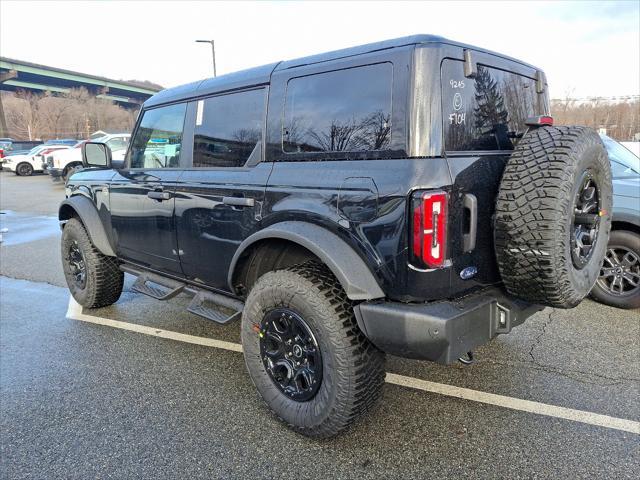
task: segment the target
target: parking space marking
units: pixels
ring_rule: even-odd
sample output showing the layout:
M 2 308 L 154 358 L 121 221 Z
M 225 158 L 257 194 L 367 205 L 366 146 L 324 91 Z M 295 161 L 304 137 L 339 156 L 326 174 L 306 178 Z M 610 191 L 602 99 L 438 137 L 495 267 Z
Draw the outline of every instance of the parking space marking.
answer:
M 510 397 L 446 384 L 442 384 L 391 373 L 387 373 L 386 378 L 387 383 L 409 388 L 447 396 L 535 414 L 557 418 L 612 429 L 633 433 L 640 435 L 640 422 L 579 410 Z M 91 323 L 162 338 L 227 350 L 242 353 L 242 348 L 240 344 L 171 331 L 84 314 L 81 306 L 70 296 L 66 318 Z

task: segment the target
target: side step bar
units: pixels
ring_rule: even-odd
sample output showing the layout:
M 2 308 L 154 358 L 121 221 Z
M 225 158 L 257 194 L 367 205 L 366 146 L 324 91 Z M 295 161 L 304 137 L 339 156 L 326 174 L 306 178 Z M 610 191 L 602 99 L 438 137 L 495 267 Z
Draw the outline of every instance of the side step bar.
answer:
M 225 324 L 230 322 L 241 316 L 244 305 L 241 301 L 219 294 L 202 290 L 199 290 L 193 298 L 187 309 L 190 312 L 221 324 Z M 229 311 L 233 313 L 228 314 Z
M 198 288 L 191 285 L 128 265 L 121 265 L 120 268 L 123 272 L 131 274 L 137 277 L 132 287 L 133 290 L 161 301 L 168 300 L 183 292 L 193 293 L 194 296 L 187 309 L 190 312 L 220 324 L 226 324 L 241 316 L 244 305 L 242 301 L 217 293 Z
M 159 276 L 149 272 L 141 272 L 138 276 L 132 287 L 133 290 L 142 293 L 158 300 L 167 300 L 174 297 L 183 291 L 186 285 L 183 283 Z M 134 272 L 126 272 L 130 274 Z

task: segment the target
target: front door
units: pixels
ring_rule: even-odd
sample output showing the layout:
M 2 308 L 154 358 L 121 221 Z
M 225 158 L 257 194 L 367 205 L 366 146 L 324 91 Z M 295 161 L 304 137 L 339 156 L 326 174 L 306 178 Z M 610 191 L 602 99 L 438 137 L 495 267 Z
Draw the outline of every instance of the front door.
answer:
M 117 252 L 120 257 L 151 268 L 164 271 L 175 275 L 182 275 L 177 248 L 174 214 L 176 184 L 181 174 L 180 165 L 182 153 L 182 140 L 186 103 L 149 109 L 144 112 L 133 138 L 124 169 L 120 170 L 113 179 L 110 191 L 111 217 Z
M 264 117 L 266 102 L 266 88 L 250 90 L 212 97 L 196 101 L 193 135 L 193 160 L 191 166 L 182 174 L 176 190 L 175 213 L 179 253 L 184 274 L 189 279 L 220 290 L 228 291 L 227 275 L 231 260 L 240 243 L 258 228 L 264 194 L 272 164 L 262 162 Z

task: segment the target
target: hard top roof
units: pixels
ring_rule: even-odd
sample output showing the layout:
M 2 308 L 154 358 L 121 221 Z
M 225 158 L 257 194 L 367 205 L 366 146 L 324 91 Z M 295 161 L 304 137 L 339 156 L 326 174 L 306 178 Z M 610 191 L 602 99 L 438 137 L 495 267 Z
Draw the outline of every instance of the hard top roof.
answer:
M 164 90 L 154 95 L 143 104 L 146 108 L 194 97 L 205 96 L 221 92 L 242 88 L 247 88 L 269 83 L 272 72 L 306 65 L 334 60 L 404 46 L 431 43 L 438 43 L 467 48 L 492 54 L 534 68 L 536 68 L 519 60 L 476 47 L 453 41 L 437 35 L 419 34 L 342 49 L 290 60 L 277 62 L 269 64 L 198 81 Z

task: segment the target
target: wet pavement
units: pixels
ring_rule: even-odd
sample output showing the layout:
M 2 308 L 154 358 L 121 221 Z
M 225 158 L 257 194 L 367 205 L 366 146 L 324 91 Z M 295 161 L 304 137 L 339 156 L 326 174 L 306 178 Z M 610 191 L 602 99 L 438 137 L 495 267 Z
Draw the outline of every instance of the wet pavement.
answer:
M 59 237 L 54 209 L 29 210 L 34 204 L 28 200 L 21 208 L 19 198 L 38 194 L 42 200 L 65 196 L 47 177 L 19 178 L 9 183 L 4 172 L 0 177 L 0 210 L 5 211 L 5 198 L 12 197 L 11 214 L 0 215 L 0 222 L 8 228 L 0 253 L 0 478 L 19 478 L 351 478 L 640 478 L 640 436 L 632 433 L 450 397 L 388 384 L 377 410 L 340 437 L 318 442 L 299 436 L 280 424 L 260 401 L 246 373 L 242 354 L 65 318 L 69 299 L 60 270 Z M 572 311 L 544 310 L 519 327 L 478 350 L 474 366 L 444 366 L 389 357 L 388 371 L 396 374 L 640 422 L 640 313 L 618 310 L 588 300 Z M 197 336 L 239 342 L 238 324 L 220 326 L 184 311 L 189 298 L 183 294 L 168 302 L 159 302 L 132 292 L 129 276 L 121 299 L 113 306 L 84 312 L 94 316 Z

